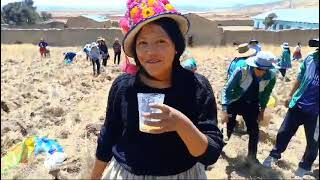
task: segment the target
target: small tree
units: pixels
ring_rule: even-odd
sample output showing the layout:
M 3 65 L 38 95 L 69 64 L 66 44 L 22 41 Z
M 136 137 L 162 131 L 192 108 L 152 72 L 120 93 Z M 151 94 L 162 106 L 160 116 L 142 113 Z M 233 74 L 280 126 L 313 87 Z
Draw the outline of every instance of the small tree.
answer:
M 38 21 L 40 20 L 40 16 L 36 11 L 36 7 L 33 6 L 33 0 L 25 0 L 21 2 L 17 2 L 9 3 L 3 7 L 1 11 L 4 24 L 5 23 L 16 25 L 34 24 Z
M 274 19 L 278 18 L 276 17 L 278 16 L 274 13 L 270 13 L 266 18 L 265 16 L 265 19 L 263 23 L 265 25 L 265 29 L 269 29 L 272 25 L 274 25 L 276 21 Z
M 45 11 L 42 11 L 41 14 L 41 18 L 45 21 L 50 20 L 48 19 L 52 19 L 52 14 Z

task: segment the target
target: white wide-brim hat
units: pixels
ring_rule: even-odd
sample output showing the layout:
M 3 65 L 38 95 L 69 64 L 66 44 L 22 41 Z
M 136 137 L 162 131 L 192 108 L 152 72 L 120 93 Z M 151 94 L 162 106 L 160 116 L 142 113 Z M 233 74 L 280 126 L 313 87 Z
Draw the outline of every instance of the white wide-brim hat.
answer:
M 290 48 L 289 44 L 285 42 L 286 43 L 284 43 L 280 46 L 285 49 L 286 49 Z
M 246 60 L 248 66 L 254 67 L 267 70 L 270 69 L 274 69 L 274 68 L 278 69 L 280 68 L 276 63 L 276 57 L 272 54 L 268 52 L 259 51 L 256 56 L 251 57 Z

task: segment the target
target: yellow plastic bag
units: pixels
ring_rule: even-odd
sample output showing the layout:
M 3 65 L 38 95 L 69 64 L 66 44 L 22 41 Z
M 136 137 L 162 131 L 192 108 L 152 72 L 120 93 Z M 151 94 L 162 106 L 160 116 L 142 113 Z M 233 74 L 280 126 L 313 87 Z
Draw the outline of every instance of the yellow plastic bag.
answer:
M 26 138 L 23 142 L 22 142 L 18 144 L 11 148 L 5 156 L 1 158 L 1 174 L 4 174 L 9 170 L 16 167 L 21 163 L 27 163 L 34 154 L 35 144 L 35 136 L 31 137 Z
M 269 108 L 275 108 L 277 104 L 277 101 L 275 97 L 273 96 L 272 95 L 269 99 L 267 106 Z

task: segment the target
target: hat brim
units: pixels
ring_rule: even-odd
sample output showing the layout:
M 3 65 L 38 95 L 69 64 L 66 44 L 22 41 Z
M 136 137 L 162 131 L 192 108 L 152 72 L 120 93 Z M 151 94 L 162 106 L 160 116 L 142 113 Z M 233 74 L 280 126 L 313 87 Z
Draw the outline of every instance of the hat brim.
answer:
M 248 66 L 264 69 L 266 70 L 271 69 L 277 69 L 281 68 L 277 65 L 278 64 L 272 63 L 272 65 L 267 67 L 265 66 L 262 67 L 257 65 L 255 62 L 255 61 L 257 57 L 255 56 L 253 57 L 251 57 L 246 60 L 247 65 L 250 65 Z
M 259 43 L 259 41 L 257 40 L 251 40 L 250 39 L 249 44 L 252 43 Z
M 248 57 L 252 56 L 256 54 L 256 50 L 251 48 L 250 47 L 248 51 L 244 53 L 240 53 L 237 51 L 236 51 L 234 56 L 239 58 L 242 57 Z
M 153 16 L 139 23 L 132 28 L 126 35 L 123 40 L 123 48 L 126 55 L 130 57 L 133 57 L 134 53 L 133 53 L 131 48 L 136 35 L 141 29 L 143 26 L 153 21 L 157 20 L 161 18 L 167 17 L 172 19 L 176 21 L 179 26 L 180 30 L 184 36 L 188 33 L 189 27 L 190 26 L 189 21 L 186 17 L 180 14 L 170 13 L 165 13 L 154 16 Z

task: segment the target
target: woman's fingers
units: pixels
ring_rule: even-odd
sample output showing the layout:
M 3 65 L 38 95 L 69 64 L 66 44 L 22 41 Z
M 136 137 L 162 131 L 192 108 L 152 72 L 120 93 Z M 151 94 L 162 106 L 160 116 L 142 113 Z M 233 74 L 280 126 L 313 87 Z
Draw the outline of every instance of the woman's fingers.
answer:
M 152 103 L 148 105 L 152 108 L 160 109 L 163 113 L 166 113 L 170 111 L 170 107 L 164 104 Z

